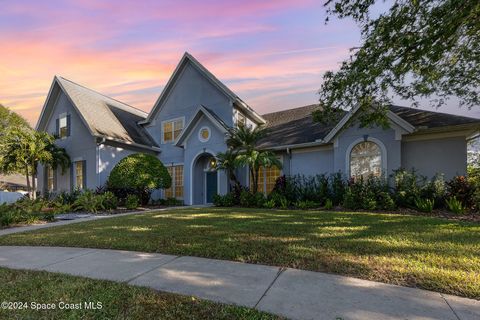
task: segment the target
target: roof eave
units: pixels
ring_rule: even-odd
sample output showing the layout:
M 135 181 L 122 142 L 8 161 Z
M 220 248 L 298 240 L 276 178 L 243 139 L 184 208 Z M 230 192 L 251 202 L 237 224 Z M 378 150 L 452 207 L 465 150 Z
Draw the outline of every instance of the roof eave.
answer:
M 145 149 L 159 153 L 162 151 L 159 147 L 143 145 L 135 142 L 127 141 L 112 137 L 100 135 L 94 135 L 95 139 L 96 138 L 104 139 L 109 141 L 114 142 L 128 146 L 144 149 Z

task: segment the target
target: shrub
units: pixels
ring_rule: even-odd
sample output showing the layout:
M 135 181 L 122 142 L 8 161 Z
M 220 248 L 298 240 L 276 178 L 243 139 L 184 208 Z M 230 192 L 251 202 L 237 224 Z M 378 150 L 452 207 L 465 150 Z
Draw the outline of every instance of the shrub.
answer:
M 475 191 L 472 185 L 470 184 L 465 176 L 456 176 L 447 182 L 447 197 L 450 198 L 454 197 L 463 204 L 463 206 L 470 208 L 473 204 L 473 196 Z
M 168 188 L 171 186 L 171 178 L 166 168 L 159 159 L 152 155 L 140 153 L 129 156 L 123 159 L 115 166 L 111 172 L 107 182 L 108 190 L 113 191 L 118 198 L 125 199 L 130 194 L 136 194 L 139 199 L 144 204 L 148 203 L 151 189 Z M 148 193 L 148 199 L 145 198 Z
M 355 179 L 350 179 L 344 193 L 343 204 L 344 208 L 356 210 L 359 209 L 371 210 L 380 209 L 389 210 L 395 207 L 394 202 L 390 195 L 387 182 L 384 177 L 378 177 L 370 176 L 365 181 L 362 177 Z
M 324 209 L 329 210 L 331 210 L 333 207 L 333 201 L 331 199 L 327 199 L 325 202 Z
M 428 213 L 432 211 L 434 207 L 435 201 L 436 200 L 430 199 L 425 199 L 419 198 L 415 200 L 415 205 L 418 210 L 422 212 L 426 212 Z
M 131 194 L 127 196 L 125 202 L 125 207 L 130 210 L 136 209 L 139 205 L 139 199 L 137 195 Z
M 446 184 L 444 180 L 443 174 L 437 174 L 429 181 L 425 181 L 425 183 L 420 190 L 420 194 L 421 198 L 430 199 L 434 201 L 435 206 L 439 207 L 443 205 L 445 197 L 446 191 Z
M 345 180 L 341 173 L 337 172 L 337 173 L 332 174 L 329 179 L 330 183 L 330 187 L 331 199 L 334 205 L 339 205 L 343 200 L 345 192 L 346 186 Z
M 264 207 L 267 208 L 271 209 L 276 207 L 276 204 L 274 199 L 271 199 L 264 202 Z
M 305 209 L 316 208 L 320 207 L 320 203 L 318 202 L 307 200 L 300 200 L 302 201 L 297 201 L 294 206 L 300 209 Z
M 14 223 L 15 223 L 18 218 L 17 212 L 10 206 L 6 204 L 2 204 L 1 206 L 0 204 L 0 225 L 3 226 L 8 226 Z
M 96 195 L 100 197 L 101 197 L 102 204 L 105 210 L 113 210 L 117 209 L 118 205 L 118 201 L 117 197 L 113 194 L 113 192 L 108 191 L 100 195 Z
M 265 200 L 263 193 L 259 192 L 253 194 L 247 190 L 243 190 L 240 195 L 240 205 L 244 207 L 263 207 Z
M 416 170 L 407 171 L 403 169 L 399 169 L 394 171 L 393 175 L 395 194 L 395 201 L 398 206 L 403 207 L 415 207 L 415 200 L 421 197 L 421 187 L 425 184 L 426 178 L 422 176 L 418 176 L 415 171 Z
M 268 199 L 268 201 L 272 201 L 275 207 L 284 207 L 281 205 L 286 203 L 286 205 L 284 206 L 288 207 L 288 201 L 286 197 L 282 194 L 278 192 L 274 191 L 273 191 L 269 194 Z
M 214 195 L 213 199 L 213 203 L 215 206 L 224 207 L 231 207 L 235 205 L 234 200 L 234 194 L 232 193 L 228 193 L 224 195 L 217 195 L 219 194 Z
M 183 201 L 172 197 L 165 199 L 165 205 L 170 206 L 179 206 L 183 205 Z
M 53 201 L 60 203 L 63 205 L 72 205 L 78 198 L 82 193 L 80 190 L 73 190 L 75 191 L 69 192 L 63 191 L 57 194 Z
M 84 211 L 93 213 L 97 213 L 98 211 L 105 210 L 105 208 L 103 202 L 103 197 L 98 195 L 96 195 L 90 190 L 86 190 L 79 196 L 75 202 L 74 201 L 73 207 L 75 211 Z
M 276 206 L 278 206 L 279 199 L 286 198 L 288 203 L 295 203 L 299 201 L 313 201 L 324 205 L 328 198 L 332 200 L 334 204 L 338 204 L 342 201 L 345 189 L 345 182 L 341 173 L 336 173 L 329 176 L 324 174 L 320 174 L 313 176 L 298 175 L 288 176 L 279 176 L 271 193 L 276 195 Z
M 396 205 L 394 200 L 390 193 L 385 191 L 377 194 L 377 208 L 383 210 L 392 210 L 396 209 Z
M 445 201 L 445 202 L 447 206 L 448 210 L 456 214 L 464 214 L 466 210 L 466 209 L 461 201 L 459 200 L 454 196 L 449 198 Z

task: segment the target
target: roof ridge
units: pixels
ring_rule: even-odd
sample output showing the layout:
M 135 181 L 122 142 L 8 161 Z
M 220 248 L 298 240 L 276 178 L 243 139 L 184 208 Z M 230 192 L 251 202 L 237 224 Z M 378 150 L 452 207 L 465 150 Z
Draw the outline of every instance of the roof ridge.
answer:
M 62 76 L 56 75 L 56 77 L 62 79 L 71 83 L 75 85 L 90 91 L 117 102 L 136 111 L 138 111 L 146 115 L 149 113 L 138 108 L 132 106 L 126 103 L 119 100 L 106 95 L 98 91 L 85 86 L 80 84 L 76 82 L 66 78 Z
M 308 105 L 307 105 L 296 107 L 291 108 L 277 111 L 266 113 L 261 115 L 263 118 L 263 116 L 267 116 L 272 114 L 276 114 L 284 112 L 292 111 L 298 109 L 306 108 L 308 107 L 319 106 L 319 104 L 310 104 Z

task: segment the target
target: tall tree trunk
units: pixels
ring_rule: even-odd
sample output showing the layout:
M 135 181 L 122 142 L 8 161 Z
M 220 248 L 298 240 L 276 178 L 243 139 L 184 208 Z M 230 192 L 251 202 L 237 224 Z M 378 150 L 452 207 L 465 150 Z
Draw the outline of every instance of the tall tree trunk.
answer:
M 32 199 L 36 200 L 36 177 L 35 172 L 34 174 L 32 170 L 32 195 L 33 195 Z
M 25 168 L 26 179 L 27 185 L 27 191 L 30 199 L 31 197 L 32 199 L 31 189 L 30 180 L 30 176 L 28 168 L 28 165 L 26 165 Z
M 255 195 L 258 191 L 258 174 L 259 168 L 251 168 L 251 173 L 253 185 L 252 191 Z
M 32 169 L 31 173 L 32 179 L 32 188 L 33 198 L 35 201 L 36 197 L 36 165 L 34 164 L 32 164 Z

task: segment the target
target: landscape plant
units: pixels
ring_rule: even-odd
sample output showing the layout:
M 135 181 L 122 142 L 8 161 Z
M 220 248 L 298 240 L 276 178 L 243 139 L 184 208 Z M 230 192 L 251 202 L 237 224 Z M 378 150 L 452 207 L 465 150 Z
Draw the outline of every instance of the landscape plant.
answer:
M 166 168 L 158 158 L 152 155 L 143 153 L 138 153 L 126 157 L 119 161 L 112 170 L 107 181 L 107 188 L 115 194 L 118 199 L 125 200 L 129 194 L 134 194 L 138 196 L 142 204 L 146 204 L 150 199 L 151 191 L 155 189 L 169 188 L 172 182 L 171 177 Z

